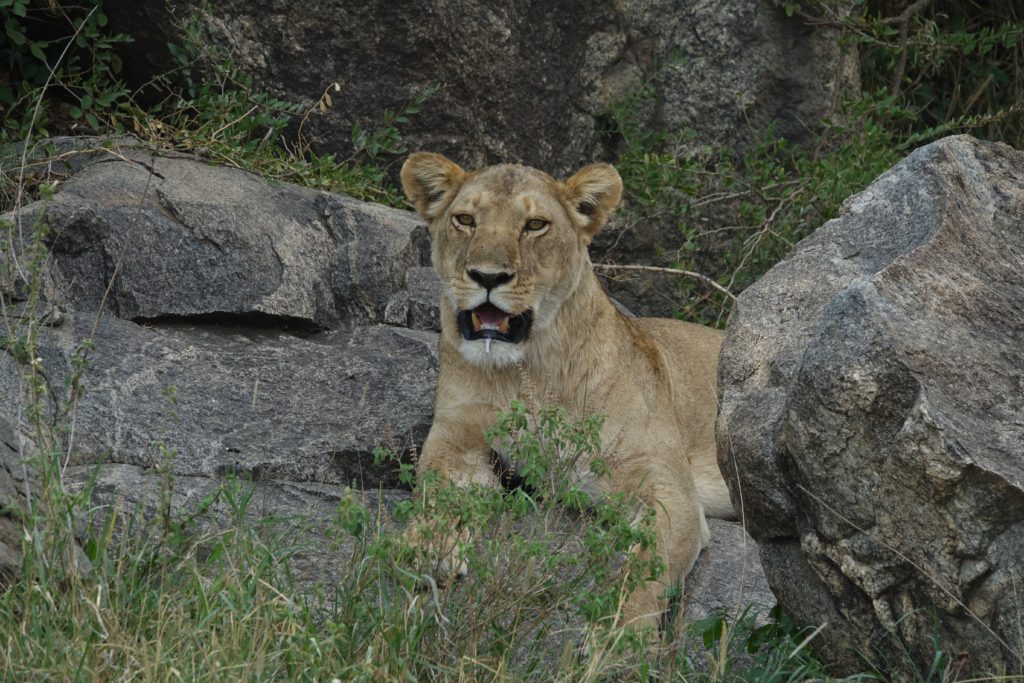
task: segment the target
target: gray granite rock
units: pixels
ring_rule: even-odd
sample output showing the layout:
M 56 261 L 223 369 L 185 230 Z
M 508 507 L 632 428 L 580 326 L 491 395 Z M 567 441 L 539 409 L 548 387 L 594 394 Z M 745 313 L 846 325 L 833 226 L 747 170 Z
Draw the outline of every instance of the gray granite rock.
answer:
M 10 420 L 0 413 L 0 589 L 4 588 L 20 573 L 22 561 L 21 546 L 23 539 L 20 511 L 24 509 L 24 478 L 28 471 L 22 468 L 16 433 Z
M 857 84 L 856 55 L 840 46 L 840 31 L 826 24 L 811 25 L 769 0 L 608 0 L 546 4 L 453 0 L 425 3 L 396 3 L 379 0 L 356 4 L 331 0 L 308 2 L 221 0 L 213 13 L 197 0 L 177 1 L 172 12 L 164 0 L 109 0 L 103 5 L 112 29 L 134 36 L 124 70 L 129 81 L 138 84 L 178 66 L 165 45 L 183 43 L 183 20 L 195 13 L 199 29 L 261 87 L 288 99 L 312 104 L 336 81 L 342 90 L 332 93 L 335 107 L 306 121 L 303 131 L 322 153 L 350 150 L 353 123 L 370 130 L 381 123 L 384 110 L 398 111 L 426 85 L 444 85 L 402 129 L 408 147 L 445 153 L 472 167 L 502 162 L 523 162 L 560 175 L 614 151 L 616 141 L 607 136 L 609 104 L 649 82 L 657 93 L 642 125 L 691 127 L 699 145 L 749 145 L 751 131 L 775 119 L 780 133 L 800 143 L 831 109 L 836 88 Z
M 440 311 L 441 281 L 435 270 L 429 267 L 409 268 L 406 274 L 405 288 L 392 297 L 386 308 L 384 322 L 416 329 L 440 332 Z
M 376 322 L 382 320 L 388 297 L 402 289 L 407 268 L 424 265 L 426 232 L 413 214 L 300 187 L 270 182 L 240 170 L 210 165 L 191 158 L 154 156 L 127 140 L 111 149 L 77 155 L 74 171 L 51 200 L 28 206 L 20 219 L 29 226 L 45 214 L 49 226 L 51 299 L 60 306 L 83 311 L 97 311 L 106 294 L 105 309 L 121 318 L 140 321 L 183 317 L 236 318 L 240 321 L 322 329 L 348 322 Z
M 757 545 L 739 523 L 716 519 L 708 519 L 711 536 L 708 546 L 703 550 L 686 580 L 683 598 L 684 615 L 687 621 L 692 622 L 712 614 L 722 614 L 732 620 L 747 609 L 764 620 L 776 603 L 763 571 Z
M 743 293 L 730 323 L 720 366 L 719 460 L 737 503 L 741 495 L 750 532 L 760 545 L 767 576 L 783 608 L 806 625 L 828 624 L 819 642 L 821 654 L 840 671 L 863 670 L 865 656 L 881 669 L 902 673 L 931 664 L 935 643 L 973 674 L 1022 672 L 1020 578 L 1024 573 L 1024 253 L 1024 152 L 962 136 L 947 138 L 918 150 L 845 203 L 842 215 L 799 244 L 790 257 Z
M 377 325 L 334 330 L 303 338 L 279 330 L 183 323 L 145 326 L 103 315 L 92 339 L 94 347 L 84 381 L 87 390 L 78 404 L 73 452 L 75 464 L 120 463 L 151 467 L 172 451 L 175 474 L 217 477 L 232 474 L 260 480 L 273 479 L 351 484 L 368 489 L 398 484 L 391 465 L 374 465 L 373 450 L 382 445 L 407 456 L 422 442 L 430 425 L 437 370 L 436 334 Z M 90 336 L 94 317 L 70 313 L 67 324 L 40 334 L 40 355 L 45 359 L 52 396 L 61 396 L 79 340 Z M 10 356 L 0 357 L 0 411 L 12 415 L 17 394 L 17 379 Z
M 333 484 L 279 480 L 253 481 L 242 478 L 231 481 L 203 476 L 175 475 L 170 481 L 151 468 L 122 464 L 111 464 L 97 468 L 93 466 L 71 466 L 66 474 L 70 489 L 79 490 L 88 483 L 92 488 L 93 524 L 106 523 L 111 517 L 121 522 L 114 527 L 119 539 L 130 527 L 137 543 L 146 534 L 159 534 L 161 500 L 169 482 L 171 519 L 178 520 L 191 519 L 194 525 L 188 530 L 196 538 L 222 533 L 241 524 L 260 529 L 260 537 L 290 550 L 289 571 L 299 588 L 309 589 L 317 586 L 330 589 L 353 556 L 353 539 L 335 524 L 338 505 L 347 496 L 373 514 L 367 533 L 373 533 L 377 523 L 395 529 L 389 514 L 396 502 L 409 499 L 409 492 L 384 489 L 354 489 Z M 240 507 L 245 514 L 239 519 Z

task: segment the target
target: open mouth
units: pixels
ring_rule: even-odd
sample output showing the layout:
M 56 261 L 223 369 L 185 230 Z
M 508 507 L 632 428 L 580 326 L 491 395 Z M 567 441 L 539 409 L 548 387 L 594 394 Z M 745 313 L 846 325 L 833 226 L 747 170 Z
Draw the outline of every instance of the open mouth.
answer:
M 509 313 L 488 302 L 470 310 L 461 310 L 457 315 L 457 320 L 460 331 L 466 340 L 490 339 L 515 344 L 519 343 L 527 337 L 532 323 L 532 312 L 528 311 L 515 315 Z

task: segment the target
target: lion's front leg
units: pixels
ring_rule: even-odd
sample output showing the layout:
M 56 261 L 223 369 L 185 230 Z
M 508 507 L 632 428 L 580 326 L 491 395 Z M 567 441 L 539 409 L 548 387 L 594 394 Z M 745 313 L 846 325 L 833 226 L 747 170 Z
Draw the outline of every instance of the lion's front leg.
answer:
M 492 465 L 491 449 L 484 436 L 485 430 L 494 419 L 495 412 L 492 406 L 478 405 L 461 405 L 437 413 L 419 460 L 417 469 L 419 481 L 415 495 L 420 497 L 421 512 L 410 521 L 404 533 L 404 539 L 417 549 L 423 572 L 432 576 L 437 583 L 445 584 L 468 573 L 463 549 L 472 539 L 462 522 L 446 505 L 442 511 L 439 501 L 441 487 L 499 486 L 499 481 Z

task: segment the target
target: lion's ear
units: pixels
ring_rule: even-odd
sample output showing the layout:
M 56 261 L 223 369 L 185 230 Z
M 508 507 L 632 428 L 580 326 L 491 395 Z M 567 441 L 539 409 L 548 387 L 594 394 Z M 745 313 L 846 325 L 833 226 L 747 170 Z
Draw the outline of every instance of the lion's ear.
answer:
M 567 193 L 567 200 L 582 220 L 581 229 L 588 239 L 593 237 L 605 224 L 609 215 L 618 205 L 621 199 L 623 184 L 618 172 L 609 164 L 591 164 L 583 168 L 564 183 Z
M 441 213 L 454 196 L 467 174 L 456 164 L 440 154 L 424 152 L 415 152 L 403 164 L 400 175 L 404 192 L 419 214 L 427 220 L 431 220 Z

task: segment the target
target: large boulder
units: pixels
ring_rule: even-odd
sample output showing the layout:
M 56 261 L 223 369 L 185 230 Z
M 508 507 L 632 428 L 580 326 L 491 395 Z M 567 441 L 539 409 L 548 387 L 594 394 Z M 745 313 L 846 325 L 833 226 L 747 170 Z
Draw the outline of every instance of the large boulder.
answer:
M 444 152 L 470 167 L 515 160 L 562 174 L 606 154 L 616 141 L 607 137 L 609 105 L 644 85 L 652 83 L 657 93 L 644 115 L 647 124 L 692 128 L 699 144 L 741 146 L 751 140 L 746 132 L 777 120 L 778 132 L 800 143 L 833 106 L 835 88 L 857 83 L 855 62 L 840 44 L 838 30 L 824 23 L 812 26 L 770 0 L 607 0 L 556 4 L 470 1 L 412 2 L 316 0 L 312 2 L 221 0 L 212 12 L 199 0 L 180 0 L 172 10 L 164 0 L 108 0 L 103 4 L 113 29 L 134 36 L 124 70 L 136 85 L 177 67 L 166 43 L 183 44 L 190 26 L 255 79 L 258 86 L 286 99 L 313 104 L 334 81 L 342 86 L 333 96 L 334 106 L 325 116 L 313 116 L 304 127 L 317 150 L 335 152 L 350 149 L 353 123 L 368 129 L 381 124 L 385 110 L 397 111 L 426 86 L 443 86 L 402 130 L 409 148 Z
M 423 441 L 431 423 L 434 385 L 437 377 L 436 334 L 381 325 L 338 329 L 305 338 L 280 330 L 183 322 L 140 325 L 105 315 L 99 316 L 68 312 L 62 325 L 39 331 L 39 354 L 46 366 L 51 395 L 60 397 L 75 367 L 74 358 L 82 339 L 90 338 L 94 347 L 83 380 L 85 391 L 77 404 L 72 463 L 154 467 L 169 458 L 176 475 L 321 482 L 373 489 L 398 485 L 392 465 L 374 464 L 374 449 L 381 445 L 401 454 L 411 454 Z M 0 357 L 0 414 L 14 415 L 19 397 L 17 372 L 9 356 Z
M 845 204 L 842 214 L 799 244 L 790 257 L 742 294 L 729 326 L 720 368 L 719 461 L 751 532 L 760 545 L 766 573 L 782 607 L 805 625 L 827 624 L 819 641 L 821 652 L 841 673 L 864 669 L 865 659 L 883 670 L 927 669 L 939 647 L 951 667 L 962 673 L 1021 673 L 1024 557 L 1024 231 L 1024 152 L 960 135 L 919 149 Z
M 277 478 L 375 487 L 397 483 L 391 470 L 373 463 L 373 451 L 379 444 L 410 455 L 422 441 L 430 425 L 438 362 L 435 333 L 380 324 L 392 298 L 422 300 L 424 266 L 429 262 L 425 227 L 410 213 L 290 185 L 272 184 L 254 175 L 181 156 L 155 156 L 130 139 L 101 146 L 92 141 L 64 139 L 53 143 L 72 159 L 54 197 L 26 206 L 19 217 L 23 226 L 46 225 L 49 250 L 45 287 L 54 319 L 37 333 L 52 397 L 62 397 L 82 339 L 92 339 L 84 396 L 78 401 L 73 458 L 76 463 L 152 465 L 171 452 L 176 475 L 217 477 L 232 473 L 254 479 Z M 12 357 L 0 357 L 0 412 L 13 416 L 21 394 Z M 411 296 L 405 289 L 407 280 L 416 285 Z
M 90 312 L 103 309 L 123 319 L 139 321 L 178 318 L 233 319 L 240 322 L 290 324 L 298 328 L 328 329 L 345 322 L 381 322 L 388 299 L 404 289 L 407 269 L 430 264 L 425 228 L 411 213 L 291 185 L 273 184 L 250 173 L 207 164 L 185 156 L 156 156 L 126 140 L 111 151 L 85 148 L 70 169 L 73 173 L 51 200 L 30 205 L 22 214 L 22 223 L 32 225 L 46 212 L 52 261 L 48 272 L 53 302 L 62 307 Z M 65 140 L 63 147 L 82 146 Z

